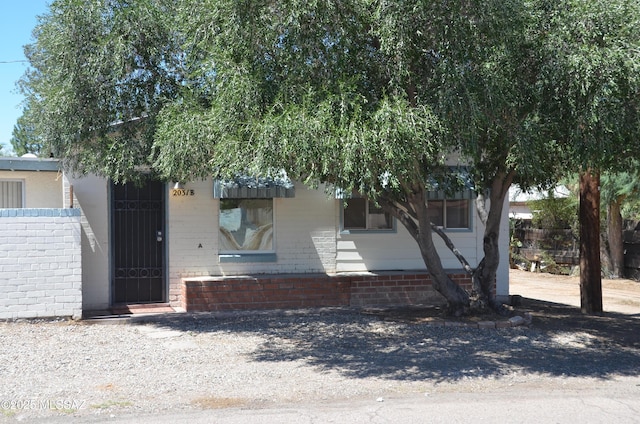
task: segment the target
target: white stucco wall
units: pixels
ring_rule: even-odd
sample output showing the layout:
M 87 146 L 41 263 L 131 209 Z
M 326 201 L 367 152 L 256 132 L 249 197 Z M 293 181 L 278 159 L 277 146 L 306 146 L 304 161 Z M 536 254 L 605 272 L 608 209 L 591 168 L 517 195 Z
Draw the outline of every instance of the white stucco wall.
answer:
M 61 173 L 48 171 L 20 171 L 0 170 L 0 180 L 19 180 L 23 181 L 24 187 L 24 208 L 63 208 L 63 194 L 62 183 L 63 177 Z
M 73 207 L 81 209 L 82 249 L 83 310 L 88 311 L 107 309 L 110 305 L 109 234 L 109 184 L 106 179 L 90 175 L 79 178 L 71 178 L 65 179 L 64 190 L 64 199 L 65 207 L 69 207 L 69 184 L 73 184 L 74 202 Z

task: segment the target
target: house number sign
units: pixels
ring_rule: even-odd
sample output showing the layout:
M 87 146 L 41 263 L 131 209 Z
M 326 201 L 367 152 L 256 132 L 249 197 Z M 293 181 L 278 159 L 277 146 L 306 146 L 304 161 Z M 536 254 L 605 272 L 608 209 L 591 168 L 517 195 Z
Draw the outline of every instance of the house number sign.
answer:
M 172 189 L 172 196 L 176 197 L 177 196 L 181 197 L 188 196 L 194 196 L 196 192 L 192 189 Z

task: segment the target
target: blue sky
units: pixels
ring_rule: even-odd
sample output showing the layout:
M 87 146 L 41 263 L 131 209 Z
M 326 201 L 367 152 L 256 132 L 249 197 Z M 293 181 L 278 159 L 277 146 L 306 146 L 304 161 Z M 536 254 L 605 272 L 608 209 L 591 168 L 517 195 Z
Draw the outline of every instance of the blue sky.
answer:
M 10 139 L 16 120 L 22 113 L 21 103 L 24 99 L 19 93 L 15 83 L 21 77 L 27 68 L 27 63 L 15 61 L 24 61 L 23 45 L 32 42 L 31 33 L 37 22 L 36 17 L 45 13 L 50 0 L 0 0 L 0 50 L 0 142 L 5 153 L 11 150 Z

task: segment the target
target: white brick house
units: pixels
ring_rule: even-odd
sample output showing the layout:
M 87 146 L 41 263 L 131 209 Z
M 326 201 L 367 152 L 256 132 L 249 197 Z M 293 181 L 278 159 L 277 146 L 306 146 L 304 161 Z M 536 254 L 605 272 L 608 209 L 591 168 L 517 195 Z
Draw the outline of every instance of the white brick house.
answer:
M 150 182 L 146 187 L 116 186 L 101 177 L 64 178 L 60 190 L 61 207 L 82 210 L 82 311 L 98 311 L 129 304 L 157 304 L 192 310 L 348 305 L 369 305 L 423 303 L 440 300 L 431 287 L 417 246 L 404 227 L 362 199 L 352 199 L 345 210 L 341 200 L 329 197 L 323 189 L 311 190 L 298 183 L 295 187 L 253 186 L 241 183 L 239 187 L 222 187 L 211 179 L 187 182 L 176 188 L 173 183 Z M 441 213 L 432 217 L 444 227 L 452 240 L 473 266 L 481 259 L 483 227 L 476 216 L 472 201 L 462 196 L 457 199 L 435 199 L 431 204 L 441 208 Z M 466 284 L 458 261 L 436 237 L 436 243 L 445 266 L 455 278 Z M 502 297 L 508 297 L 508 264 L 505 257 L 498 271 L 496 294 Z M 506 209 L 501 236 L 505 253 L 508 241 Z M 0 170 L 0 181 L 11 172 Z

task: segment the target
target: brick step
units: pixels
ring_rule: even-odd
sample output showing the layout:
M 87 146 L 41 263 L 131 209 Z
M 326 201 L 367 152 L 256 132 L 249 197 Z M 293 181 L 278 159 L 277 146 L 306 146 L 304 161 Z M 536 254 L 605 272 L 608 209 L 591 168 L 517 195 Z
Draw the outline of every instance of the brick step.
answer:
M 115 305 L 111 307 L 111 313 L 115 315 L 138 314 L 170 313 L 175 312 L 175 310 L 167 303 L 153 303 L 151 304 L 125 304 Z

